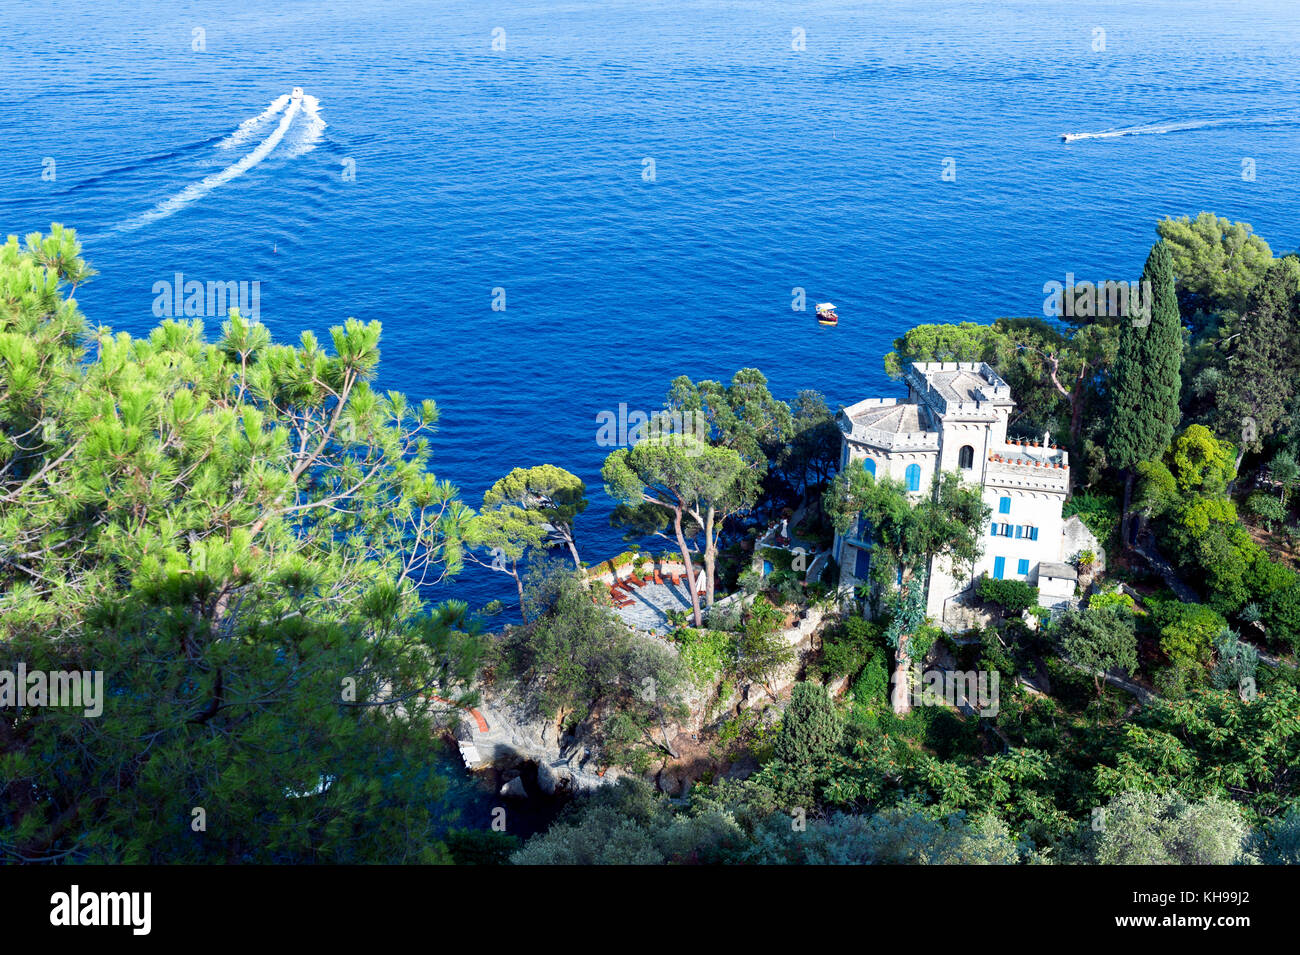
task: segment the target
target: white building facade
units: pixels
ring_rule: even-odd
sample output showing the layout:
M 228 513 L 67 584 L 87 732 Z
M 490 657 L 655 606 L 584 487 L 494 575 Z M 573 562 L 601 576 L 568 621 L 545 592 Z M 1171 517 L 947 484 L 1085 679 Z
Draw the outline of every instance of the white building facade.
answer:
M 880 478 L 888 476 L 904 483 L 910 496 L 928 494 L 938 471 L 956 471 L 966 483 L 979 485 L 993 515 L 983 530 L 982 553 L 960 582 L 947 564 L 931 567 L 926 608 L 931 620 L 946 627 L 963 627 L 957 600 L 983 573 L 995 578 L 1022 580 L 1038 586 L 1043 606 L 1061 606 L 1073 598 L 1075 575 L 1067 560 L 1062 509 L 1069 490 L 1068 452 L 1050 444 L 1050 435 L 1036 441 L 1007 441 L 1007 425 L 1015 405 L 1008 385 L 984 362 L 913 363 L 906 373 L 907 399 L 868 399 L 842 409 L 838 417 L 842 433 L 841 468 L 859 467 Z M 836 537 L 834 547 L 841 569 L 841 584 L 850 587 L 867 580 L 870 567 L 870 543 L 857 528 Z

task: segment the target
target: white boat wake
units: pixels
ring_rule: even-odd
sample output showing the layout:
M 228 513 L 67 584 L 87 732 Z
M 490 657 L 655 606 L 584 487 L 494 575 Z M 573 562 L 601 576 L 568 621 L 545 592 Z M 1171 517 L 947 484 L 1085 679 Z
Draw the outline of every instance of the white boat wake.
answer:
M 232 149 L 250 140 L 268 126 L 283 111 L 273 130 L 253 149 L 236 162 L 190 185 L 146 211 L 131 218 L 109 230 L 109 234 L 133 231 L 173 214 L 202 198 L 215 189 L 238 178 L 268 157 L 294 128 L 289 142 L 288 157 L 297 157 L 315 148 L 326 125 L 319 113 L 319 102 L 315 97 L 304 95 L 296 88 L 293 95 L 280 96 L 262 113 L 245 121 L 228 137 L 216 146 L 220 149 Z M 305 119 L 295 127 L 294 122 L 301 112 Z
M 1168 133 L 1222 127 L 1250 125 L 1283 125 L 1300 123 L 1300 115 L 1283 113 L 1260 116 L 1249 116 L 1143 124 L 1094 132 L 1063 133 L 1060 138 L 1065 142 L 1098 139 L 1107 139 L 1143 135 L 1156 135 Z
M 218 149 L 227 150 L 242 145 L 250 140 L 264 128 L 269 125 L 271 120 L 290 102 L 291 94 L 285 94 L 278 97 L 260 114 L 242 122 L 232 134 L 224 139 L 217 145 Z
M 327 124 L 320 115 L 318 98 L 305 94 L 302 98 L 302 112 L 305 120 L 291 131 L 290 144 L 288 155 L 292 159 L 313 150 L 320 141 Z

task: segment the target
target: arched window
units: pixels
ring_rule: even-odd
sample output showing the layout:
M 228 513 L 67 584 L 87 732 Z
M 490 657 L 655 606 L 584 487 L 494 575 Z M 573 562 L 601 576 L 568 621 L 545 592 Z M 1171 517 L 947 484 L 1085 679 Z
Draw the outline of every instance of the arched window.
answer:
M 909 465 L 906 469 L 906 486 L 908 491 L 920 491 L 921 467 L 916 463 Z
M 876 464 L 874 460 L 870 458 L 866 458 L 863 462 L 863 468 L 866 473 L 876 477 Z
M 970 470 L 973 466 L 974 448 L 968 444 L 960 448 L 958 462 L 959 468 Z

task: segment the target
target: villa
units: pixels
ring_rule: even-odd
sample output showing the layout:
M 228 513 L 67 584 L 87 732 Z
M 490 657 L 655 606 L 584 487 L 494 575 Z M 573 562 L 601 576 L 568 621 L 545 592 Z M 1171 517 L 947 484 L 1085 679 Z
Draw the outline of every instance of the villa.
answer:
M 957 471 L 964 481 L 980 485 L 992 513 L 981 554 L 959 584 L 949 565 L 931 567 L 926 606 L 928 617 L 949 629 L 965 627 L 969 620 L 964 597 L 982 573 L 994 578 L 1022 580 L 1037 585 L 1041 606 L 1066 607 L 1074 598 L 1078 574 L 1065 560 L 1076 535 L 1061 515 L 1070 485 L 1067 452 L 1051 444 L 1049 434 L 1038 441 L 1007 441 L 1008 422 L 1015 405 L 1006 382 L 985 362 L 934 362 L 912 364 L 905 375 L 908 399 L 867 399 L 842 409 L 838 417 L 842 433 L 841 468 L 860 467 L 879 478 L 890 477 L 904 482 L 909 495 L 928 494 L 937 471 Z M 868 579 L 872 545 L 857 528 L 835 538 L 834 547 L 841 569 L 841 584 L 850 588 Z

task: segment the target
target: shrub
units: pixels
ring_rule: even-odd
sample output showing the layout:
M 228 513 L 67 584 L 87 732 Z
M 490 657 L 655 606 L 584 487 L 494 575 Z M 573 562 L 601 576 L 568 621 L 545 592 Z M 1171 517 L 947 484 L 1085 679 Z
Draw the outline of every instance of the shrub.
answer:
M 809 681 L 795 684 L 774 745 L 774 756 L 786 764 L 806 766 L 823 764 L 839 744 L 843 730 L 840 718 L 824 687 Z
M 1017 615 L 1037 604 L 1037 589 L 1027 582 L 1009 579 L 994 579 L 985 575 L 978 580 L 977 591 L 980 599 L 999 607 L 1005 615 Z
M 1152 619 L 1161 636 L 1160 647 L 1175 667 L 1192 671 L 1198 670 L 1210 660 L 1214 640 L 1227 627 L 1224 618 L 1212 608 L 1204 604 L 1190 604 L 1171 600 L 1153 602 Z
M 1099 611 L 1109 607 L 1114 607 L 1131 614 L 1135 609 L 1135 602 L 1132 596 L 1119 590 L 1095 593 L 1089 598 L 1088 610 Z
M 1120 505 L 1115 497 L 1093 492 L 1083 492 L 1073 495 L 1063 506 L 1063 517 L 1067 518 L 1077 514 L 1084 524 L 1103 545 L 1118 536 L 1120 521 Z
M 1264 601 L 1262 621 L 1267 628 L 1271 639 L 1280 645 L 1288 647 L 1293 652 L 1300 652 L 1300 583 L 1293 583 L 1288 586 L 1273 592 Z
M 1270 530 L 1274 523 L 1284 521 L 1286 517 L 1286 507 L 1279 498 L 1267 493 L 1258 492 L 1251 495 L 1247 502 L 1247 508 L 1254 515 Z
M 680 628 L 674 632 L 673 639 L 679 646 L 680 657 L 693 684 L 701 689 L 714 685 L 724 673 L 735 652 L 734 637 L 723 631 L 707 629 Z
M 839 676 L 856 677 L 866 663 L 880 647 L 881 629 L 879 625 L 859 617 L 849 617 L 836 626 L 829 629 L 824 633 L 821 658 L 808 667 L 824 679 Z
M 1258 663 L 1258 652 L 1253 646 L 1240 640 L 1237 634 L 1229 629 L 1224 629 L 1215 639 L 1215 649 L 1216 661 L 1211 676 L 1212 685 L 1219 689 L 1238 689 L 1248 680 L 1254 679 Z

